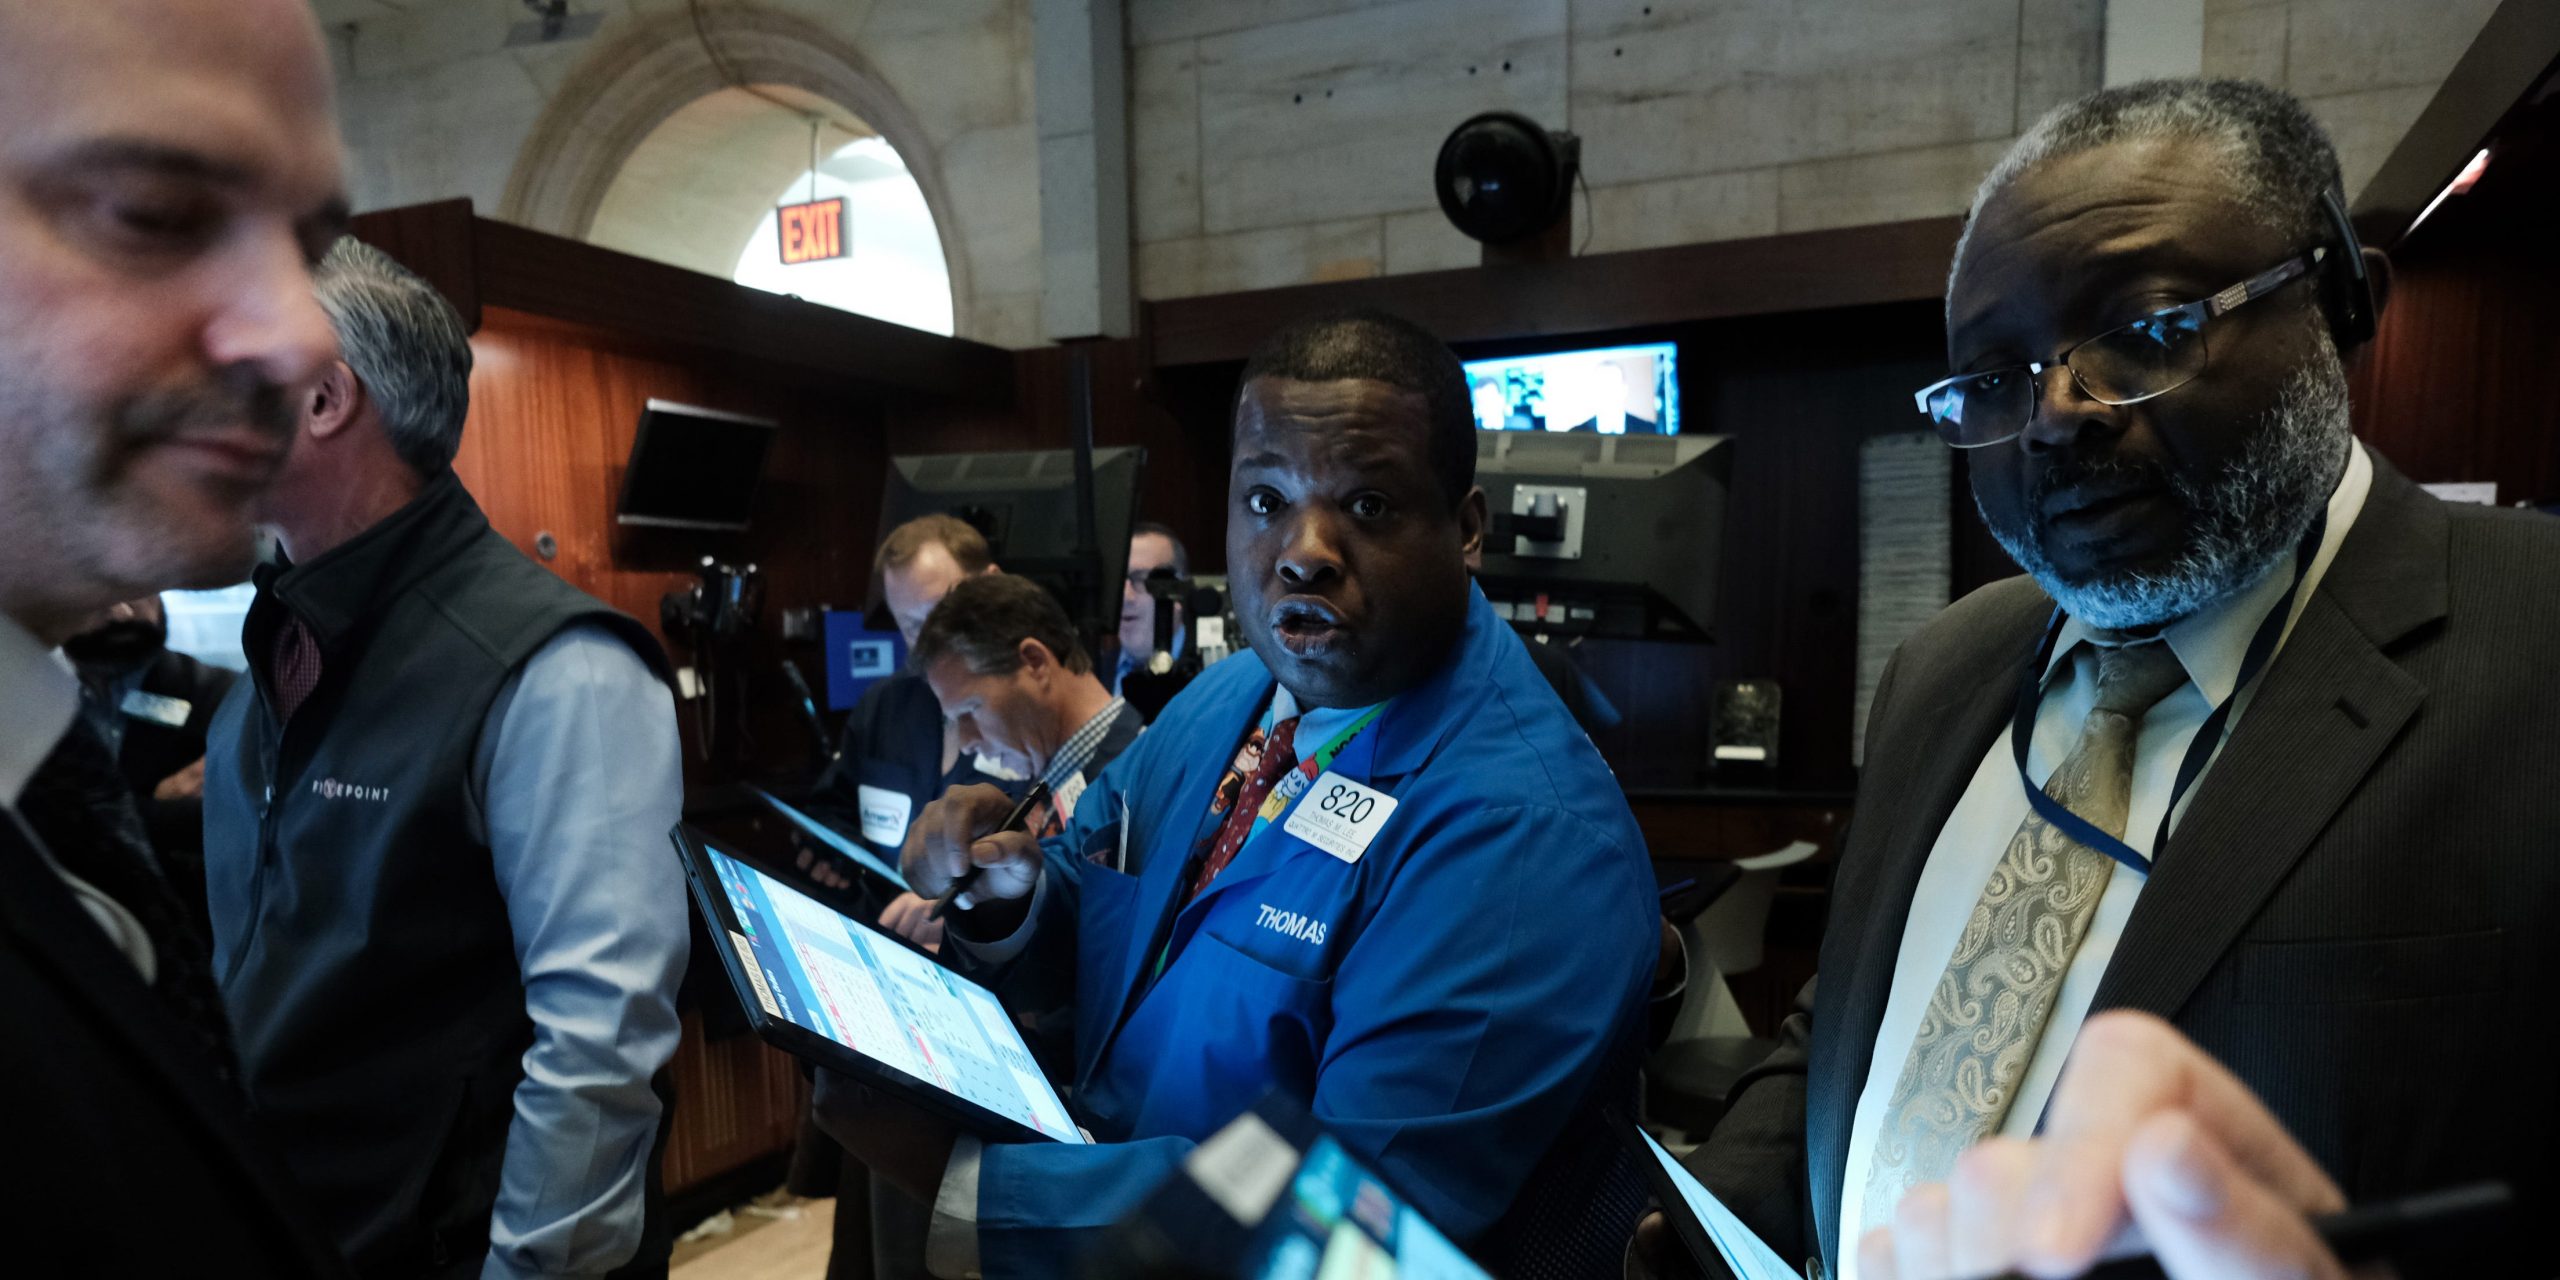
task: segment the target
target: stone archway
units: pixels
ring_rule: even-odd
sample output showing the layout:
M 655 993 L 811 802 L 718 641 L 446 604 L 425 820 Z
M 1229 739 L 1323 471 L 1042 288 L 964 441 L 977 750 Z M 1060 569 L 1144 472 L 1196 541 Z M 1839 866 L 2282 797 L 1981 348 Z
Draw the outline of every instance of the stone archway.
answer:
M 683 10 L 654 16 L 589 55 L 553 95 L 519 153 L 495 217 L 571 238 L 587 239 L 608 190 L 634 153 L 671 115 L 707 96 L 735 86 L 707 55 L 691 14 Z M 935 153 L 920 123 L 860 52 L 819 26 L 788 14 L 724 5 L 700 10 L 705 29 L 729 71 L 748 84 L 787 86 L 840 108 L 897 149 L 925 198 L 949 274 L 956 332 L 971 333 L 970 269 Z

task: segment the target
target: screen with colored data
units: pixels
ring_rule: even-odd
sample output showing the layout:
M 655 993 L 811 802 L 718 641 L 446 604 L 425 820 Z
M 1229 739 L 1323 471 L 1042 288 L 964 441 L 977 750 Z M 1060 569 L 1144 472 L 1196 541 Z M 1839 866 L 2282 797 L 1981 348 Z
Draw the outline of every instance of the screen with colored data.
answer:
M 702 846 L 735 918 L 728 941 L 736 950 L 762 1011 L 1053 1140 L 1072 1143 L 1085 1141 L 995 996 L 890 937 L 840 914 L 772 876 L 709 846 Z

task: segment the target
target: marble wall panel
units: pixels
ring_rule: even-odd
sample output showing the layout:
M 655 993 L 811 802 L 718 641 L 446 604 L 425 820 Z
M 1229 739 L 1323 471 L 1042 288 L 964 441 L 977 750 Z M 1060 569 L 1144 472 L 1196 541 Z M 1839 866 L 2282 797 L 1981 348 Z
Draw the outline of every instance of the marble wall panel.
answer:
M 1977 184 L 2007 150 L 2009 139 L 1796 164 L 1778 170 L 1778 231 L 1797 232 L 1965 213 Z
M 2014 129 L 2022 131 L 2052 108 L 2101 87 L 2103 76 L 2105 0 L 2022 0 L 2020 19 Z
M 2338 152 L 2344 184 L 2352 199 L 2376 173 L 2435 94 L 2435 85 L 2410 86 L 2303 99 L 2306 105 L 2330 133 Z
M 1132 48 L 1129 60 L 1132 210 L 1135 238 L 1142 242 L 1200 235 L 1202 228 L 1201 210 L 1199 84 L 1196 41 L 1183 41 Z
M 1431 167 L 1443 138 L 1463 119 L 1485 109 L 1517 110 L 1554 127 L 1564 126 L 1565 0 L 1405 0 L 1395 3 L 1200 40 L 1198 60 L 1203 231 L 1212 233 L 1409 210 L 1431 203 Z
M 2226 0 L 2206 6 L 2203 71 L 2207 76 L 2251 79 L 2276 86 L 2286 83 L 2288 9 L 2283 0 L 2247 4 Z
M 1769 235 L 1778 231 L 1778 181 L 1775 171 L 1763 169 L 1592 188 L 1590 203 L 1590 253 L 1610 252 Z
M 1133 45 L 1248 30 L 1348 11 L 1383 2 L 1379 0 L 1129 0 L 1126 10 L 1127 36 Z
M 2004 136 L 2012 132 L 2018 100 L 2019 0 L 1579 0 L 1573 10 L 1572 120 L 1586 140 L 1585 166 L 1594 184 L 1612 184 Z
M 1380 275 L 1384 256 L 1382 222 L 1377 216 L 1178 239 L 1138 246 L 1137 273 L 1140 296 L 1157 300 Z
M 2388 86 L 2439 85 L 2497 7 L 2497 0 L 2293 0 L 2289 7 L 2288 89 L 2306 98 L 2365 92 Z
M 1403 274 L 1470 267 L 1481 263 L 1483 245 L 1458 231 L 1436 205 L 1430 209 L 1389 215 L 1383 219 L 1384 274 Z M 1587 224 L 1579 200 L 1575 209 L 1577 241 Z

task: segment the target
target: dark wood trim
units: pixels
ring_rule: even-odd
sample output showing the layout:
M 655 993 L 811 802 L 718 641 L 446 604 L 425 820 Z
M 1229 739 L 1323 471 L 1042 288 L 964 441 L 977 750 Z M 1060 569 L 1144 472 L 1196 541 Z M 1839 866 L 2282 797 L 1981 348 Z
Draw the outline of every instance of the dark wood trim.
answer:
M 847 378 L 880 388 L 1003 404 L 1012 396 L 1014 353 L 991 345 L 941 336 L 740 285 L 713 276 L 477 216 L 468 200 L 450 200 L 363 215 L 355 219 L 354 233 L 417 271 L 448 296 L 476 332 L 484 307 L 503 307 L 604 329 L 632 339 L 714 352 Z
M 2511 109 L 2544 78 L 2560 70 L 2560 5 L 2548 0 L 2503 0 L 2424 110 L 2356 200 L 2352 215 L 2366 243 L 2387 248 L 2405 234 L 2425 207 L 2465 165 Z
M 1833 230 L 1580 257 L 1562 261 L 1483 266 L 1146 303 L 1144 331 L 1159 367 L 1243 359 L 1267 335 L 1289 321 L 1326 311 L 1365 306 L 1395 311 L 1452 343 L 1600 331 L 1723 318 L 1940 298 L 1961 218 L 1943 217 Z

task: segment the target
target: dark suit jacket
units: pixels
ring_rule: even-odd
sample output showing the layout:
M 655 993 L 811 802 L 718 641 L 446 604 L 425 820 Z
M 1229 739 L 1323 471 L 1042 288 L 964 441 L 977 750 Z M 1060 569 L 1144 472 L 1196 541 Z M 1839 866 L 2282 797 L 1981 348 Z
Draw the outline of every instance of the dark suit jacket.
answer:
M 332 1247 L 308 1230 L 284 1171 L 253 1137 L 242 1097 L 218 1081 L 124 956 L 117 952 L 40 857 L 13 814 L 0 810 L 0 1025 L 0 1096 L 9 1110 L 0 1134 L 0 1223 L 12 1275 L 122 1277 L 194 1276 L 333 1277 L 344 1273 Z
M 2536 514 L 2438 502 L 2377 459 L 2366 505 L 2189 807 L 2137 904 L 2092 1005 L 2157 1013 L 2246 1081 L 2355 1202 L 2490 1177 L 2511 1181 L 2532 1214 L 2552 1207 L 2552 1152 L 2560 1137 L 2555 991 L 2560 991 L 2560 554 L 2560 523 Z M 1779 1055 L 1752 1077 L 1692 1168 L 1783 1252 L 1835 1261 L 1845 1160 L 1912 895 L 1928 850 L 2014 705 L 2015 688 L 2053 606 L 2041 590 L 2019 577 L 1974 592 L 1908 640 L 1887 669 L 1872 707 L 1862 784 L 1836 877 L 1812 1016 L 1790 1019 Z
M 184 701 L 190 706 L 183 725 L 170 725 L 145 717 L 126 714 L 117 763 L 134 793 L 152 845 L 171 884 L 206 938 L 211 936 L 203 869 L 203 813 L 201 796 L 159 801 L 152 792 L 160 782 L 205 757 L 207 727 L 237 674 L 174 651 L 163 651 L 144 672 L 138 686 L 143 692 Z

